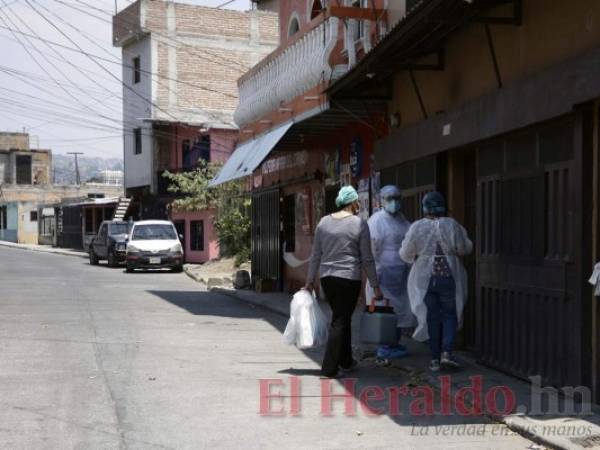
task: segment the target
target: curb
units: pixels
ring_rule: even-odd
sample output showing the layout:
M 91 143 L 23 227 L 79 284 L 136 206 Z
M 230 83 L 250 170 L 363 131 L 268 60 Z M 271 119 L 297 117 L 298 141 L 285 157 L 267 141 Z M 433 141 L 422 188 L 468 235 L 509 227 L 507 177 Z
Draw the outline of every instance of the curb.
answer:
M 204 284 L 205 284 L 202 280 L 195 275 L 185 264 L 183 270 L 185 274 L 193 280 L 199 283 Z
M 197 282 L 204 285 L 207 289 L 224 288 L 230 287 L 233 288 L 232 281 L 230 277 L 206 277 L 198 275 L 193 272 L 188 265 L 184 265 L 183 271 L 192 279 Z
M 30 247 L 25 244 L 19 244 L 0 241 L 0 246 L 8 248 L 12 248 L 22 250 L 51 254 L 56 254 L 65 256 L 69 256 L 86 258 L 88 255 L 84 252 L 75 251 L 58 249 L 53 247 L 51 249 Z

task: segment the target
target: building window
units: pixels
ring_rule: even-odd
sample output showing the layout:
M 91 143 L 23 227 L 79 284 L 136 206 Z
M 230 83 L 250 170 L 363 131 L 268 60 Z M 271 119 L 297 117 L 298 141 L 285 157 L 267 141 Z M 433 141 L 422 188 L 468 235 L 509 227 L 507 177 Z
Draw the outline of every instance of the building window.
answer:
M 4 206 L 0 207 L 0 228 L 4 230 L 7 228 L 7 206 Z
M 190 221 L 190 249 L 193 251 L 204 251 L 204 223 L 201 219 L 200 221 Z
M 16 184 L 32 184 L 32 157 L 29 155 L 16 155 Z
M 353 36 L 355 41 L 356 41 L 365 37 L 365 24 L 364 20 L 356 20 L 353 29 Z M 369 8 L 368 1 L 370 0 L 355 0 L 350 4 L 354 7 L 359 8 Z
M 134 154 L 141 154 L 142 152 L 142 135 L 141 128 L 136 128 L 133 130 L 134 146 Z
M 182 164 L 183 168 L 187 168 L 186 169 L 194 167 L 196 161 L 192 161 L 192 155 L 190 149 L 190 140 L 187 140 L 187 139 L 182 141 L 181 147 L 182 157 Z
M 84 233 L 93 233 L 94 231 L 94 227 L 93 214 L 91 209 L 85 208 L 84 207 L 83 212 L 85 220 L 85 226 Z
M 193 148 L 194 152 L 197 156 L 197 159 L 201 159 L 208 163 L 211 161 L 210 148 L 210 135 L 205 135 L 195 140 Z
M 206 135 L 194 139 L 193 144 L 188 140 L 182 141 L 182 164 L 184 169 L 192 169 L 198 167 L 199 159 L 209 163 L 211 159 L 210 152 L 210 135 Z
M 38 220 L 38 212 L 36 211 L 30 211 L 30 222 L 37 222 Z
M 137 57 L 133 58 L 133 84 L 138 84 L 141 80 L 141 79 L 140 57 Z
M 292 16 L 288 28 L 288 38 L 290 38 L 300 31 L 300 26 L 298 18 L 294 16 Z

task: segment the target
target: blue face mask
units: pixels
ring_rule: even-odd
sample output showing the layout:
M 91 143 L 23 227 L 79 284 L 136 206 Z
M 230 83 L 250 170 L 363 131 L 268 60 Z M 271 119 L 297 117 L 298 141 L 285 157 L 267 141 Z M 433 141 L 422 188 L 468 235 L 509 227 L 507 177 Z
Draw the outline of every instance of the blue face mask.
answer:
M 384 208 L 385 211 L 393 215 L 397 214 L 401 209 L 401 202 L 398 200 L 390 200 L 385 203 Z

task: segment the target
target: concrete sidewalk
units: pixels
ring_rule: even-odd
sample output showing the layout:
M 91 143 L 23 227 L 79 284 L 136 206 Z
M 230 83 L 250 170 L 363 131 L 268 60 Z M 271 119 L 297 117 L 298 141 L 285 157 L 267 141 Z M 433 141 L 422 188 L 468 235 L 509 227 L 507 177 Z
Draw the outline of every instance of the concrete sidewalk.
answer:
M 463 370 L 450 374 L 450 390 L 452 399 L 463 388 L 473 386 L 473 380 L 481 380 L 483 394 L 497 391 L 501 387 L 508 387 L 515 397 L 515 413 L 507 415 L 499 414 L 483 409 L 490 420 L 504 424 L 514 431 L 546 447 L 571 450 L 589 448 L 600 448 L 600 416 L 595 406 L 583 405 L 584 410 L 590 410 L 589 414 L 549 415 L 542 412 L 548 410 L 546 406 L 551 399 L 547 393 L 535 388 L 531 384 L 478 364 L 470 353 L 457 352 L 457 356 L 463 366 Z M 449 378 L 432 375 L 428 369 L 429 361 L 428 347 L 424 344 L 408 339 L 404 343 L 409 350 L 409 356 L 392 362 L 390 367 L 375 369 L 390 377 L 397 377 L 399 371 L 409 376 L 415 385 L 430 385 L 439 395 L 443 390 L 443 385 Z M 288 317 L 292 295 L 277 293 L 259 294 L 248 290 L 215 289 L 215 291 L 258 306 Z M 360 345 L 358 329 L 360 321 L 361 307 L 358 307 L 353 322 L 353 343 L 363 367 L 375 367 L 375 347 Z M 559 411 L 568 411 L 569 401 L 557 396 Z M 330 316 L 330 307 L 322 302 L 322 309 Z M 542 400 L 542 408 L 536 408 L 538 398 Z M 473 407 L 472 396 L 466 401 Z M 581 405 L 576 405 L 575 411 L 580 411 Z M 499 404 L 503 403 L 498 394 Z M 535 415 L 536 409 L 541 410 Z M 496 410 L 502 411 L 502 406 Z
M 27 244 L 23 244 L 15 243 L 4 241 L 0 241 L 0 246 L 15 248 L 23 250 L 35 251 L 40 252 L 58 254 L 62 255 L 82 257 L 87 258 L 88 256 L 87 252 L 82 251 L 78 250 L 74 250 L 61 248 L 57 248 L 47 245 Z

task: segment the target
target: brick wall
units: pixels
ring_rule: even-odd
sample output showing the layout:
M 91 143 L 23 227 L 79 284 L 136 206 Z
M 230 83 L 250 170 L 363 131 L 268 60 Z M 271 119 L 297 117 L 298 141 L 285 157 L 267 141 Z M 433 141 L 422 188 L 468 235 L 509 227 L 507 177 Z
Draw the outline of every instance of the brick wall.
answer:
M 140 0 L 130 5 L 121 11 L 115 16 L 113 18 L 113 44 L 117 45 L 119 43 L 124 41 L 141 32 L 140 15 Z
M 213 123 L 232 122 L 231 116 L 237 105 L 237 79 L 276 47 L 279 41 L 278 15 L 274 12 L 256 10 L 245 12 L 160 1 L 140 0 L 119 13 L 114 20 L 115 38 L 121 38 L 139 22 L 143 32 L 149 32 L 154 45 L 153 57 L 159 59 L 155 67 L 160 76 L 154 83 L 153 91 L 158 107 L 154 114 L 170 121 L 175 117 L 182 121 L 201 122 L 200 118 L 208 115 Z M 126 47 L 130 42 L 121 41 Z M 179 83 L 168 79 L 178 79 Z

